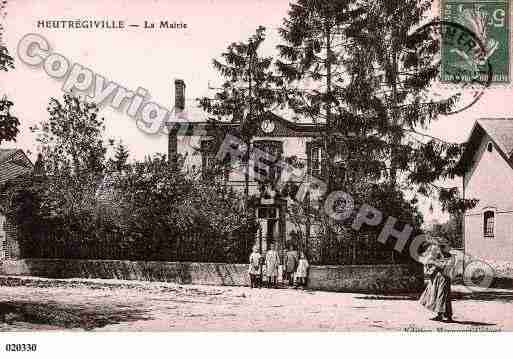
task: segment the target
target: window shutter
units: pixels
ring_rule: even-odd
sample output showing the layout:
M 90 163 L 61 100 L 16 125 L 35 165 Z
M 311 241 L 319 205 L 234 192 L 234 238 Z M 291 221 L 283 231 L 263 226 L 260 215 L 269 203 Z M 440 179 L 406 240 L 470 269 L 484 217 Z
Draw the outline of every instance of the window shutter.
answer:
M 322 141 L 316 140 L 309 143 L 308 156 L 308 160 L 309 174 L 316 178 L 321 179 L 323 175 L 323 171 L 325 158 L 323 149 L 322 145 Z
M 311 142 L 307 142 L 306 145 L 307 164 L 307 172 L 310 176 L 312 172 L 311 154 L 312 143 Z
M 213 150 L 214 140 L 212 139 L 203 139 L 200 144 L 200 148 L 202 164 L 202 175 L 205 177 L 207 174 L 209 169 L 212 168 L 214 159 L 214 155 Z
M 319 141 L 320 155 L 320 176 L 322 179 L 326 179 L 328 174 L 327 171 L 328 167 L 328 159 L 327 154 L 325 150 L 323 141 Z

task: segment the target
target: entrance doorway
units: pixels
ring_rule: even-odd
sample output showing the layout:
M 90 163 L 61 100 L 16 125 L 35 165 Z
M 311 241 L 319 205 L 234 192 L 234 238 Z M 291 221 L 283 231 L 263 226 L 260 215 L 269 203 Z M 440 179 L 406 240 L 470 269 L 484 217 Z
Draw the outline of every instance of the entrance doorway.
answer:
M 268 249 L 273 242 L 277 245 L 277 249 L 279 250 L 284 248 L 284 241 L 286 237 L 286 226 L 284 209 L 281 203 L 274 203 L 270 204 L 263 204 L 258 207 L 257 212 L 258 220 L 262 233 L 261 235 L 262 243 L 257 243 L 264 254 Z
M 6 234 L 4 226 L 5 224 L 6 218 L 4 215 L 0 214 L 0 260 L 6 260 L 8 256 L 7 257 L 8 252 L 7 247 L 7 241 Z

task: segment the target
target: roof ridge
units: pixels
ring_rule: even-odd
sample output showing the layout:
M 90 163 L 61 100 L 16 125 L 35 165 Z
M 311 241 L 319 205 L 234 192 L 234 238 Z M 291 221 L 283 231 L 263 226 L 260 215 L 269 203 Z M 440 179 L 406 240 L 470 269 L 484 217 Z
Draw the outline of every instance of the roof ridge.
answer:
M 0 151 L 16 151 L 21 150 L 20 148 L 0 148 Z
M 508 117 L 494 118 L 490 118 L 484 117 L 486 118 L 480 118 L 476 121 L 485 121 L 496 120 L 503 121 L 501 120 L 506 120 L 510 121 L 509 120 L 513 121 L 513 117 Z

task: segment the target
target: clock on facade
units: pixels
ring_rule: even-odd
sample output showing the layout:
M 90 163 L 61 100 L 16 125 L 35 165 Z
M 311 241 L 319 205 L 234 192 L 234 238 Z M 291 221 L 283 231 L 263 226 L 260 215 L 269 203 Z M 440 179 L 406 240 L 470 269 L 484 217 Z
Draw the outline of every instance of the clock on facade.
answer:
M 274 121 L 267 119 L 261 122 L 261 128 L 264 133 L 269 133 L 273 132 L 275 128 L 275 124 Z

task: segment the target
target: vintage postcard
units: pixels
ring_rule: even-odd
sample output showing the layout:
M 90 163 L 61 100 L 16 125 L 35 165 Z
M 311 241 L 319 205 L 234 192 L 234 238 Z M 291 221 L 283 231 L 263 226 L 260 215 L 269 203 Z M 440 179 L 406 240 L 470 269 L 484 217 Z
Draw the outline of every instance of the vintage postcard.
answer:
M 346 332 L 513 332 L 513 107 L 511 81 L 511 2 L 507 0 L 264 0 L 46 1 L 2 0 L 0 18 L 0 332 Z M 1 352 L 38 352 L 35 342 L 3 342 Z

